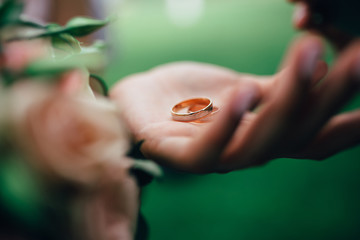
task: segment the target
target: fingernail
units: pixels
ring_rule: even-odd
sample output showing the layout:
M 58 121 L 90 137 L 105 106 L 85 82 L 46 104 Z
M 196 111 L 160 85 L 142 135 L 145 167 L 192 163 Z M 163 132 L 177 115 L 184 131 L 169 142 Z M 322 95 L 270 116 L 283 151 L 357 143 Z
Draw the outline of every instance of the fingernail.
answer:
M 295 8 L 293 16 L 293 22 L 296 27 L 300 29 L 305 27 L 309 18 L 309 14 L 307 5 L 303 3 L 297 3 L 295 6 Z
M 246 111 L 247 110 L 249 109 L 253 101 L 255 93 L 255 89 L 253 88 L 248 87 L 238 91 L 233 100 L 233 103 L 232 110 L 234 114 L 234 118 L 235 117 L 238 119 L 240 119 Z
M 306 79 L 310 80 L 311 78 L 314 74 L 316 70 L 318 61 L 320 58 L 321 52 L 321 48 L 317 42 L 313 41 L 308 41 L 307 45 L 304 48 L 304 53 L 302 61 L 302 72 L 304 76 L 304 79 Z

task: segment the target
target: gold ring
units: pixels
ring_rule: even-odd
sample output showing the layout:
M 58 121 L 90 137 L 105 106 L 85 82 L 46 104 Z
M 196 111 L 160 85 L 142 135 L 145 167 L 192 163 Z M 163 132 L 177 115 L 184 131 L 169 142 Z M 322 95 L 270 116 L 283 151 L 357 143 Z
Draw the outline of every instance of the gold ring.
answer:
M 213 103 L 211 99 L 207 98 L 195 98 L 191 99 L 185 100 L 176 104 L 171 110 L 171 112 L 173 120 L 180 121 L 193 121 L 204 117 L 211 113 L 213 109 Z

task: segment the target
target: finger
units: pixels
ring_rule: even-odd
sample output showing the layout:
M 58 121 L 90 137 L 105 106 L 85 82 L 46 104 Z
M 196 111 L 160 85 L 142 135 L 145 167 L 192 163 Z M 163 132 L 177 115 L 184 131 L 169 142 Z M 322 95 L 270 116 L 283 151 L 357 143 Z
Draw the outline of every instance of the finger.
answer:
M 163 164 L 182 170 L 199 173 L 206 173 L 213 172 L 216 167 L 219 157 L 230 140 L 240 121 L 245 113 L 256 100 L 258 92 L 254 86 L 248 87 L 243 86 L 229 99 L 229 103 L 222 107 L 212 123 L 206 126 L 198 132 L 198 136 L 190 137 L 186 136 L 178 137 L 170 137 L 159 139 L 156 141 L 145 141 L 142 147 L 142 151 L 149 153 Z M 187 125 L 192 123 L 183 123 Z
M 292 70 L 287 68 L 286 68 L 274 76 L 266 77 L 262 77 L 261 79 L 257 78 L 252 79 L 253 82 L 256 82 L 260 90 L 262 96 L 265 97 L 273 92 L 272 89 L 274 89 L 277 80 L 285 78 L 289 74 L 288 72 Z M 313 87 L 315 86 L 327 75 L 328 71 L 328 66 L 326 62 L 322 60 L 319 60 L 316 65 L 315 71 L 313 74 L 311 81 L 311 86 Z
M 286 68 L 285 68 L 274 77 L 276 78 L 272 77 L 264 80 L 266 80 L 267 81 L 262 81 L 259 85 L 262 91 L 262 92 L 266 93 L 266 92 L 270 93 L 274 92 L 270 89 L 272 89 L 276 86 L 273 85 L 276 84 L 276 80 L 282 79 L 287 77 L 289 75 L 289 71 L 293 71 L 292 69 Z M 315 86 L 327 75 L 328 71 L 328 66 L 326 62 L 322 60 L 318 60 L 318 61 L 315 65 L 315 69 L 312 76 L 311 81 L 311 86 Z
M 205 130 L 204 133 L 199 136 L 190 147 L 188 151 L 198 153 L 192 156 L 197 160 L 201 168 L 206 169 L 210 172 L 217 168 L 218 162 L 220 157 L 229 143 L 245 113 L 255 104 L 260 97 L 258 89 L 249 83 L 249 85 L 242 85 L 240 89 L 237 89 L 229 100 L 227 105 L 222 108 L 219 113 L 213 124 L 209 125 Z
M 340 111 L 343 106 L 358 92 L 360 81 L 360 41 L 359 43 L 354 44 L 341 56 L 326 80 L 321 83 L 311 94 L 304 114 L 302 119 L 300 119 L 297 129 L 306 139 L 303 139 L 303 143 L 307 141 L 311 138 L 316 135 L 319 130 L 336 112 Z
M 310 36 L 302 39 L 293 45 L 286 59 L 285 65 L 287 65 L 289 70 L 277 83 L 262 109 L 260 111 L 256 119 L 244 133 L 238 135 L 223 156 L 224 162 L 224 167 L 235 168 L 247 167 L 251 165 L 257 164 L 270 157 L 273 149 L 287 132 L 287 126 L 294 121 L 297 116 L 298 108 L 302 103 L 308 91 L 312 77 L 316 68 L 316 64 L 322 51 L 322 45 L 320 39 Z
M 294 157 L 299 158 L 304 158 L 321 160 L 331 156 L 334 154 L 346 149 L 354 146 L 360 143 L 360 130 L 359 126 L 360 118 L 360 110 L 348 113 L 341 114 L 332 118 L 325 126 L 321 131 L 313 142 L 303 151 L 298 155 Z
M 311 18 L 311 14 L 310 9 L 307 3 L 303 2 L 297 2 L 295 6 L 293 16 L 293 21 L 294 27 L 300 29 L 304 29 L 309 25 Z

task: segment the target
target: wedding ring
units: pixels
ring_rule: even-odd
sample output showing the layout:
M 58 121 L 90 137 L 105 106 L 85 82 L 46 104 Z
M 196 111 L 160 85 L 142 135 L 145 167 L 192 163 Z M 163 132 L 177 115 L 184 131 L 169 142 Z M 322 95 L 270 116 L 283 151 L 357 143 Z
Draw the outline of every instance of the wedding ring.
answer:
M 213 109 L 213 104 L 211 99 L 207 98 L 195 98 L 191 99 L 185 100 L 176 104 L 171 110 L 171 112 L 173 120 L 180 121 L 193 121 L 204 117 L 211 113 Z M 189 111 L 189 109 L 194 109 L 194 105 L 197 108 L 193 111 Z

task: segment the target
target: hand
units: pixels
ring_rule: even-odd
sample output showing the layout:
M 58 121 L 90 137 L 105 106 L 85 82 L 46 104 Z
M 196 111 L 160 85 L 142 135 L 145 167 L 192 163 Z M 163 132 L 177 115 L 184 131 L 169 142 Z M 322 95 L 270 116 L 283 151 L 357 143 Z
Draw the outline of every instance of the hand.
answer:
M 360 6 L 360 2 L 357 0 L 334 0 L 330 1 L 322 0 L 288 0 L 296 3 L 294 18 L 294 26 L 300 29 L 306 29 L 317 32 L 321 34 L 331 41 L 335 47 L 339 52 L 348 46 L 355 38 L 355 37 L 360 35 L 360 28 L 358 23 L 360 20 L 359 16 L 357 12 Z
M 175 63 L 159 67 L 147 72 L 131 76 L 121 81 L 112 89 L 111 96 L 123 110 L 123 115 L 136 141 L 144 140 L 141 150 L 144 155 L 165 165 L 178 169 L 197 173 L 224 172 L 261 164 L 275 158 L 286 157 L 322 159 L 359 142 L 360 132 L 357 125 L 360 120 L 360 111 L 333 116 L 357 91 L 360 77 L 355 64 L 359 62 L 360 43 L 353 45 L 341 56 L 326 79 L 319 81 L 326 73 L 326 65 L 319 60 L 322 52 L 322 43 L 317 37 L 307 36 L 295 42 L 289 52 L 284 65 L 284 69 L 274 76 L 264 77 L 245 75 L 223 68 L 211 65 L 196 63 Z M 200 122 L 179 122 L 171 119 L 170 108 L 178 102 L 190 98 L 203 96 L 211 98 L 220 110 L 214 115 L 212 120 Z M 249 112 L 252 108 L 256 111 Z

